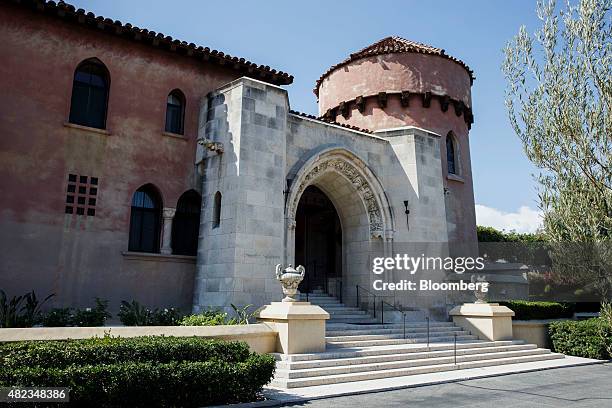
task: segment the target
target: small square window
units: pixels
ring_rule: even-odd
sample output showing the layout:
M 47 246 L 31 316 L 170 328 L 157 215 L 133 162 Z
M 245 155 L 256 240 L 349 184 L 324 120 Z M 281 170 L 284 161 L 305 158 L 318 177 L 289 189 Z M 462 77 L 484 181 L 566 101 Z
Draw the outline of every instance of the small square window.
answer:
M 91 177 L 90 180 L 90 184 L 95 185 L 99 184 L 98 183 L 98 178 L 96 177 Z
M 82 207 L 77 207 L 76 213 L 78 214 L 76 215 L 84 215 L 84 208 Z
M 81 182 L 79 183 L 86 184 L 87 182 L 87 176 L 80 176 L 79 181 Z
M 69 182 L 76 182 L 77 180 L 77 175 L 73 174 L 69 174 L 68 179 Z
M 74 196 L 70 195 L 67 195 L 66 199 L 66 203 L 74 203 Z
M 84 186 L 79 186 L 78 192 L 80 193 L 78 194 L 86 194 L 87 192 L 87 188 Z
M 85 197 L 80 196 L 79 198 L 78 196 L 78 204 L 80 205 L 84 205 L 85 203 Z
M 73 193 L 76 191 L 76 186 L 73 184 L 69 184 L 71 185 L 68 185 L 67 191 Z
M 95 206 L 96 204 L 96 199 L 94 198 L 89 198 L 89 206 Z
M 93 187 L 91 187 L 89 191 L 89 194 L 92 195 L 97 195 L 97 188 Z
M 66 206 L 65 209 L 65 213 L 68 214 L 73 214 L 73 207 L 71 206 Z
M 90 216 L 95 216 L 95 209 L 91 208 L 88 208 L 87 211 L 87 215 Z

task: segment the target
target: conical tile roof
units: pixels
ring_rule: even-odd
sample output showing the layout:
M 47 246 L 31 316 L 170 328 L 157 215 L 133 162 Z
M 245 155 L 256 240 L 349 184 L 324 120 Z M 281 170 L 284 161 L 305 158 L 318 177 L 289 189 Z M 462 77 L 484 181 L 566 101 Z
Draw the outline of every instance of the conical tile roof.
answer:
M 457 63 L 466 69 L 470 76 L 471 82 L 474 79 L 473 72 L 464 62 L 456 58 L 446 54 L 445 50 L 402 38 L 397 36 L 390 36 L 376 42 L 354 53 L 350 54 L 348 58 L 341 62 L 330 67 L 317 81 L 314 91 L 317 96 L 320 85 L 324 78 L 338 68 L 358 59 L 384 54 L 412 52 L 410 53 L 418 53 L 441 56 Z

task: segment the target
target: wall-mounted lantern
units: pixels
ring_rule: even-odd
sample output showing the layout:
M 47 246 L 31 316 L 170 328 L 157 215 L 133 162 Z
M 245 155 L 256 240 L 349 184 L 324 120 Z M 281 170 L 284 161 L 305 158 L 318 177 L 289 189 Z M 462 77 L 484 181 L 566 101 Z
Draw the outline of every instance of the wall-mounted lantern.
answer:
M 408 207 L 409 203 L 409 201 L 408 200 L 404 200 L 403 202 L 405 209 L 406 220 L 406 224 L 409 231 L 409 217 L 410 211 Z

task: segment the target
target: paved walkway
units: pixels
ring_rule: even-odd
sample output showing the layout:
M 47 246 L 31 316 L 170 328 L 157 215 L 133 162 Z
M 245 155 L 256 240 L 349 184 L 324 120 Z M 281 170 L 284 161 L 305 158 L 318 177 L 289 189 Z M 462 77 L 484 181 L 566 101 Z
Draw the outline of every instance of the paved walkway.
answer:
M 378 407 L 391 408 L 395 407 L 456 408 L 483 408 L 487 407 L 500 408 L 562 408 L 566 407 L 579 408 L 612 408 L 612 363 L 575 367 L 567 367 L 527 373 L 515 374 L 443 384 L 350 396 L 323 399 L 297 403 L 293 405 L 308 408 L 337 408 Z

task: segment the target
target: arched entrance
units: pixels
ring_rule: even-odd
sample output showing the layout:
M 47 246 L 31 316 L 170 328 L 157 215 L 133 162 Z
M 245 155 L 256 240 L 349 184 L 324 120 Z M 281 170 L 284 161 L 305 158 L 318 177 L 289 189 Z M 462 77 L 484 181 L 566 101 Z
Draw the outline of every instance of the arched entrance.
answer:
M 339 216 L 333 204 L 324 192 L 312 184 L 305 189 L 299 201 L 296 216 L 295 243 L 295 261 L 297 265 L 304 265 L 309 272 L 299 288 L 301 293 L 308 293 L 314 290 L 322 290 L 329 294 L 331 288 L 342 275 L 342 231 Z
M 365 287 L 369 286 L 371 275 L 369 260 L 373 250 L 387 252 L 390 247 L 394 228 L 390 207 L 381 184 L 363 160 L 353 153 L 342 147 L 328 147 L 323 150 L 311 153 L 308 158 L 295 164 L 287 176 L 289 188 L 286 192 L 286 216 L 285 255 L 286 263 L 299 265 L 300 261 L 308 263 L 309 258 L 296 252 L 310 244 L 299 242 L 303 238 L 298 229 L 299 219 L 298 215 L 304 195 L 324 197 L 325 207 L 332 207 L 341 227 L 340 244 L 336 248 L 334 270 L 329 269 L 329 274 L 333 273 L 336 279 L 325 280 L 318 277 L 321 286 L 327 284 L 327 292 L 342 297 L 354 295 L 356 284 Z M 315 273 L 306 265 L 306 275 L 310 274 L 312 279 Z M 307 241 L 313 241 L 311 236 Z M 328 237 L 323 241 L 328 243 Z

